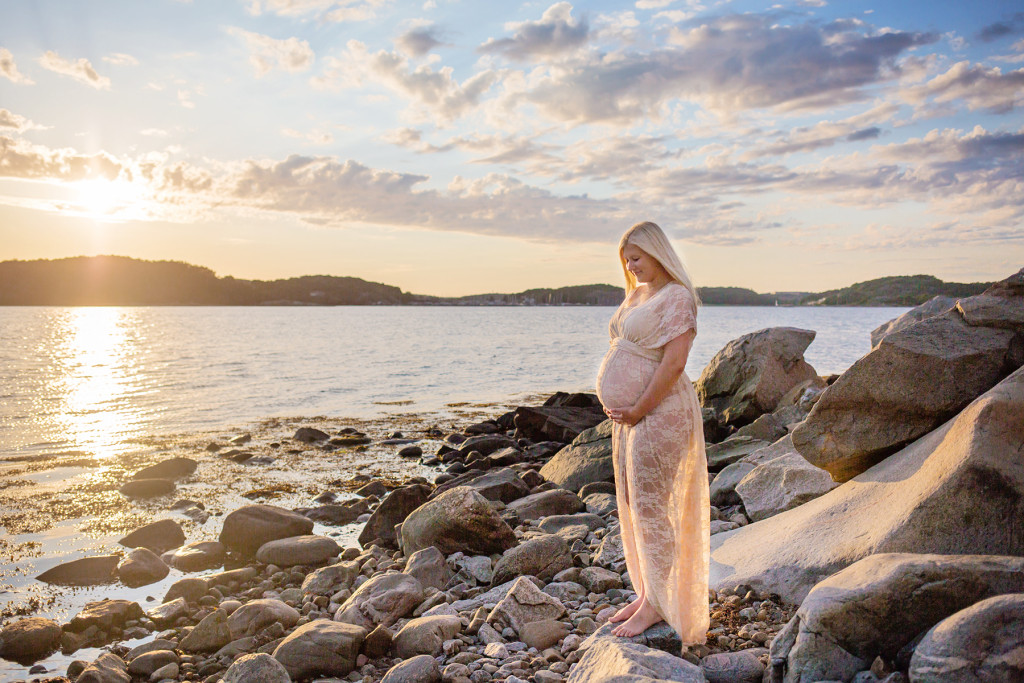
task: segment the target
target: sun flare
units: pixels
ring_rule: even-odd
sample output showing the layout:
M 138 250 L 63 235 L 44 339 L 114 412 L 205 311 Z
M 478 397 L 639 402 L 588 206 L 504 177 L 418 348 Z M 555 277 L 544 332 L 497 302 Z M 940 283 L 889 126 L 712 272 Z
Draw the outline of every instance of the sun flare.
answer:
M 145 199 L 142 189 L 134 183 L 119 179 L 115 180 L 95 179 L 75 183 L 76 198 L 75 203 L 76 212 L 96 220 L 121 220 L 138 217 L 144 207 Z

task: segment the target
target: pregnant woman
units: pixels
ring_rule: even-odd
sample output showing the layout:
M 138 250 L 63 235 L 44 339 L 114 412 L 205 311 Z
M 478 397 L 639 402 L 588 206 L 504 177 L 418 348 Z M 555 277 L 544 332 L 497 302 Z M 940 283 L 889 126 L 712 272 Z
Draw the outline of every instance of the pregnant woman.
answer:
M 610 619 L 621 624 L 612 631 L 619 636 L 634 636 L 664 619 L 678 632 L 684 645 L 704 642 L 708 626 L 709 510 L 708 476 L 700 406 L 694 389 L 684 370 L 696 329 L 698 298 L 685 268 L 662 230 L 655 223 L 645 222 L 632 226 L 620 239 L 619 254 L 626 280 L 626 297 L 609 322 L 611 345 L 598 375 L 598 395 L 612 423 L 613 458 L 621 535 L 628 572 L 638 597 Z

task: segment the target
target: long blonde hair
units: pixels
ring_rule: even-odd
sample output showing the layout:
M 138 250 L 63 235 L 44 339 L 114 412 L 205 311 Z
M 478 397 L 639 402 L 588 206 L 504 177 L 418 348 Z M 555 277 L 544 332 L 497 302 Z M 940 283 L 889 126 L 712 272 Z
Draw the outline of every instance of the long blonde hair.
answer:
M 637 281 L 634 275 L 629 272 L 623 250 L 627 244 L 633 244 L 659 262 L 671 278 L 686 288 L 692 296 L 695 311 L 701 302 L 690 277 L 676 251 L 661 228 L 653 222 L 645 221 L 634 225 L 625 232 L 619 242 L 618 251 L 626 282 L 625 292 L 627 297 L 637 286 Z

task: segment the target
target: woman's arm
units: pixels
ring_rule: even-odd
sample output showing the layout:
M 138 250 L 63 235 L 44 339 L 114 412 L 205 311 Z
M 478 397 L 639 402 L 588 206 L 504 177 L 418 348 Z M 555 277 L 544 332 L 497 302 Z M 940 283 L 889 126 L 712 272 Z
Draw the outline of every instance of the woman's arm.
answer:
M 615 422 L 632 426 L 659 405 L 670 392 L 684 370 L 696 331 L 691 329 L 669 341 L 664 347 L 664 355 L 651 380 L 641 396 L 633 406 L 605 410 L 606 414 Z

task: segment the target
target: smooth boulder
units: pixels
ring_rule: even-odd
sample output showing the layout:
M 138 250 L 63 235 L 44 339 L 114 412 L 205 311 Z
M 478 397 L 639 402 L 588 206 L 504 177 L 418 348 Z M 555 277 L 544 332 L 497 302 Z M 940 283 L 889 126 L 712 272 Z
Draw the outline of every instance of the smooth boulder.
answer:
M 566 680 L 570 683 L 653 683 L 663 681 L 671 681 L 681 683 L 705 683 L 705 677 L 700 667 L 668 653 L 625 640 L 612 637 L 598 639 L 588 647 Z
M 274 648 L 273 657 L 282 664 L 291 678 L 297 680 L 317 676 L 347 676 L 355 667 L 355 662 L 367 633 L 365 629 L 351 624 L 318 619 L 298 627 Z
M 118 490 L 123 495 L 130 498 L 147 498 L 156 497 L 169 494 L 174 492 L 176 488 L 175 482 L 169 479 L 157 478 L 151 478 L 147 479 L 134 479 L 124 483 Z
M 433 545 L 446 555 L 461 551 L 468 555 L 485 555 L 502 552 L 516 545 L 516 539 L 512 530 L 482 495 L 468 487 L 457 487 L 420 506 L 409 515 L 401 527 L 401 541 L 403 552 L 407 555 Z
M 226 515 L 218 540 L 229 549 L 251 556 L 265 543 L 283 538 L 311 534 L 314 525 L 313 521 L 300 514 L 272 505 L 259 504 L 242 507 Z
M 611 440 L 612 420 L 605 420 L 598 425 L 579 434 L 571 443 L 560 450 L 540 468 L 540 474 L 546 480 L 555 483 L 558 487 L 574 491 L 578 491 L 588 484 L 596 482 L 612 482 L 614 477 Z
M 241 656 L 233 661 L 221 679 L 223 683 L 291 683 L 292 679 L 284 666 L 268 653 L 250 653 Z
M 585 510 L 585 504 L 573 491 L 557 488 L 549 490 L 538 492 L 512 502 L 506 506 L 506 510 L 514 512 L 520 520 L 532 520 L 555 515 L 573 514 Z
M 274 623 L 279 623 L 287 629 L 293 626 L 298 622 L 300 615 L 298 611 L 281 600 L 270 598 L 263 598 L 249 601 L 236 609 L 228 617 L 227 621 L 232 640 L 255 635 L 264 628 Z
M 37 576 L 37 580 L 47 583 L 62 585 L 78 586 L 102 584 L 114 581 L 116 570 L 121 558 L 117 555 L 108 555 L 82 558 L 59 564 Z
M 414 577 L 400 573 L 387 573 L 375 575 L 359 587 L 337 611 L 333 620 L 359 626 L 369 631 L 379 625 L 390 626 L 399 619 L 408 615 L 423 599 L 423 587 Z
M 462 630 L 462 623 L 459 616 L 439 615 L 437 616 L 424 616 L 410 620 L 393 638 L 393 647 L 395 656 L 406 659 L 423 654 L 437 656 L 441 654 L 443 642 L 452 639 Z
M 359 563 L 352 561 L 345 561 L 320 568 L 308 574 L 301 585 L 301 592 L 305 595 L 311 594 L 316 595 L 330 595 L 338 586 L 351 584 L 359 573 Z
M 325 563 L 338 555 L 342 549 L 333 539 L 324 536 L 312 535 L 305 535 L 271 541 L 262 545 L 256 553 L 256 559 L 265 564 L 272 564 L 282 567 L 287 567 L 301 565 L 316 565 Z
M 141 527 L 132 532 L 118 541 L 120 545 L 131 548 L 136 548 L 140 547 L 147 548 L 158 554 L 179 547 L 185 543 L 186 537 L 179 523 L 172 519 L 163 519 Z
M 161 580 L 169 574 L 170 568 L 152 551 L 146 548 L 137 548 L 129 552 L 117 566 L 117 574 L 122 583 L 131 587 L 136 587 L 150 584 Z
M 396 664 L 386 672 L 380 683 L 438 683 L 442 679 L 440 670 L 435 658 L 429 655 L 419 655 Z
M 222 566 L 225 558 L 225 548 L 222 543 L 215 541 L 201 541 L 186 545 L 163 554 L 161 558 L 167 565 L 184 572 L 197 572 Z
M 171 458 L 141 469 L 132 475 L 132 480 L 149 479 L 168 479 L 172 480 L 189 476 L 194 473 L 198 465 L 196 460 L 184 457 Z
M 1024 469 L 1012 454 L 1024 451 L 1024 369 L 1019 370 L 976 400 L 956 418 L 836 489 L 798 507 L 732 531 L 713 535 L 711 545 L 710 585 L 716 589 L 747 583 L 761 593 L 776 593 L 789 602 L 799 603 L 815 583 L 868 555 L 889 552 L 1024 555 L 1024 527 L 1006 522 L 1024 516 Z
M 827 493 L 838 486 L 827 472 L 810 464 L 798 453 L 790 453 L 753 467 L 735 486 L 734 491 L 743 504 L 747 516 L 753 521 L 759 521 L 796 507 Z
M 28 617 L 6 624 L 0 632 L 0 657 L 25 664 L 30 664 L 49 655 L 59 646 L 62 630 L 60 624 L 50 619 L 38 617 Z
M 573 560 L 567 544 L 561 537 L 553 534 L 547 534 L 527 540 L 505 552 L 494 568 L 491 581 L 495 586 L 525 575 L 531 575 L 543 580 L 549 580 L 557 574 L 573 565 Z
M 218 608 L 201 620 L 180 642 L 179 648 L 186 652 L 215 652 L 233 640 L 228 623 L 228 614 L 224 609 Z

